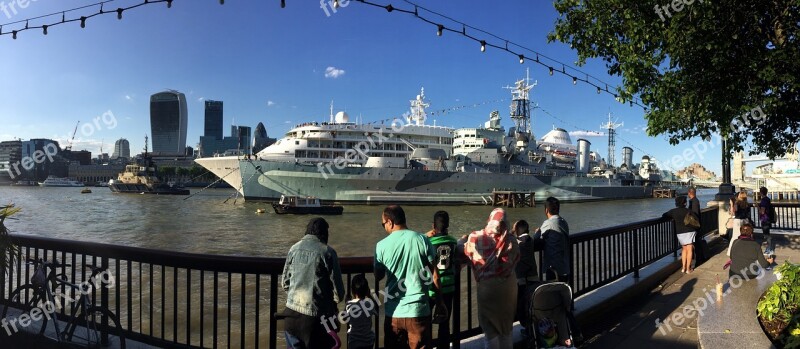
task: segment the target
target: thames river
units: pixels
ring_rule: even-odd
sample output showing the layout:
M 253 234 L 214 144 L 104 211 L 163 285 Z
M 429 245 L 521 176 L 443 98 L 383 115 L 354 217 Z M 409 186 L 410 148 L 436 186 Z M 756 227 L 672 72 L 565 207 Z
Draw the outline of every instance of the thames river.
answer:
M 1 186 L 0 191 L 0 204 L 13 203 L 22 210 L 14 220 L 7 221 L 7 227 L 16 233 L 30 234 L 56 238 L 198 253 L 276 257 L 284 257 L 290 246 L 303 236 L 306 223 L 314 216 L 291 215 L 276 215 L 268 203 L 245 202 L 240 198 L 234 203 L 233 189 L 209 189 L 188 198 L 184 196 L 161 196 L 112 193 L 108 188 L 92 187 L 92 194 L 80 194 L 81 188 L 21 187 Z M 673 199 L 642 199 L 561 204 L 561 214 L 568 222 L 572 233 L 638 221 L 657 217 L 675 205 Z M 373 254 L 375 243 L 386 235 L 380 226 L 382 206 L 353 205 L 345 207 L 343 215 L 325 217 L 331 227 L 329 244 L 337 250 L 340 256 L 368 256 Z M 471 231 L 482 228 L 491 210 L 490 206 L 405 206 L 409 228 L 423 232 L 430 229 L 433 212 L 442 209 L 448 211 L 451 217 L 451 234 L 458 237 Z M 533 208 L 507 209 L 510 222 L 520 219 L 526 219 L 534 230 L 545 219 L 543 204 Z M 703 207 L 716 194 L 717 189 L 702 189 L 697 193 Z M 266 213 L 256 214 L 258 208 L 266 209 Z M 193 195 L 200 189 L 192 189 Z

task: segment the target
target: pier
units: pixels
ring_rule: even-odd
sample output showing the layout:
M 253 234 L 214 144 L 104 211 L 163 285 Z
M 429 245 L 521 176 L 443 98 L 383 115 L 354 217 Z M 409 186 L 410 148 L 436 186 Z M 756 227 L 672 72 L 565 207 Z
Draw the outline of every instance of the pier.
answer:
M 108 267 L 115 279 L 114 287 L 102 287 L 95 296 L 96 302 L 111 309 L 120 319 L 122 331 L 128 340 L 151 346 L 175 348 L 283 348 L 282 322 L 276 321 L 275 314 L 283 309 L 286 295 L 279 285 L 285 258 L 272 258 L 197 254 L 48 238 L 14 234 L 13 239 L 20 250 L 7 275 L 0 273 L 0 300 L 8 305 L 7 296 L 17 287 L 28 282 L 33 274 L 33 267 L 24 262 L 29 258 L 56 259 L 69 265 L 57 269 L 74 281 L 86 280 L 87 274 L 86 263 Z M 574 293 L 576 316 L 582 328 L 589 328 L 609 314 L 611 307 L 626 303 L 633 291 L 647 293 L 675 270 L 679 247 L 674 234 L 674 223 L 668 219 L 659 217 L 634 223 L 571 234 L 569 239 L 572 279 L 568 281 Z M 455 276 L 456 293 L 451 329 L 454 348 L 460 348 L 470 338 L 482 333 L 477 320 L 477 288 L 469 268 L 463 268 Z M 339 258 L 348 294 L 351 277 L 365 272 L 377 291 L 384 285 L 374 282 L 372 256 Z M 800 204 L 776 204 L 778 215 L 783 218 L 773 229 L 799 229 Z M 719 220 L 717 207 L 703 209 L 700 218 L 702 235 L 715 234 Z M 384 316 L 380 313 L 375 324 L 376 336 L 382 337 Z M 65 308 L 54 315 L 63 319 L 67 317 Z M 541 263 L 542 254 L 537 251 L 537 260 Z
M 492 205 L 496 207 L 518 208 L 519 207 L 535 207 L 535 192 L 519 192 L 499 190 L 493 190 L 491 198 Z
M 664 188 L 657 188 L 653 189 L 653 198 L 673 198 L 676 196 L 676 192 L 674 189 Z

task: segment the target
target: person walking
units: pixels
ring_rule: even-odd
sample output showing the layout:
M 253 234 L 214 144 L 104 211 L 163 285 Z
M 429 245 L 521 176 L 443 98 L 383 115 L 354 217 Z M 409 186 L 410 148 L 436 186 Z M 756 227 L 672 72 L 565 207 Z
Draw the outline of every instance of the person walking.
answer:
M 547 218 L 535 232 L 534 239 L 537 246 L 541 246 L 544 255 L 542 262 L 542 273 L 545 277 L 545 281 L 551 281 L 555 280 L 570 283 L 571 277 L 570 266 L 569 239 L 569 229 L 568 224 L 565 219 L 559 216 L 560 210 L 560 201 L 553 197 L 548 197 L 545 201 L 545 214 Z
M 432 229 L 426 235 L 433 246 L 436 254 L 434 261 L 436 269 L 438 273 L 440 288 L 438 293 L 432 289 L 428 292 L 431 299 L 430 306 L 433 308 L 436 302 L 441 301 L 447 310 L 446 314 L 446 318 L 440 319 L 438 326 L 436 348 L 450 348 L 450 316 L 452 313 L 455 287 L 454 280 L 455 273 L 460 269 L 456 267 L 457 262 L 456 258 L 457 242 L 456 238 L 448 234 L 449 224 L 449 214 L 445 211 L 437 211 L 434 215 Z
M 515 274 L 517 279 L 518 295 L 517 300 L 516 319 L 519 320 L 523 328 L 523 334 L 528 336 L 527 329 L 529 328 L 530 316 L 528 313 L 530 297 L 539 281 L 539 269 L 536 262 L 534 243 L 533 237 L 529 235 L 529 224 L 524 220 L 519 220 L 512 226 L 512 231 L 516 237 L 520 252 L 520 259 L 515 268 Z
M 674 221 L 675 233 L 682 250 L 681 256 L 683 273 L 690 273 L 693 271 L 692 266 L 693 243 L 695 238 L 696 232 L 693 227 L 687 226 L 684 222 L 687 214 L 693 214 L 690 210 L 686 208 L 687 198 L 681 195 L 675 198 L 675 205 L 676 207 L 663 214 L 663 217 L 672 219 Z
M 459 241 L 459 245 L 463 247 L 463 256 L 471 265 L 477 285 L 478 300 L 477 298 L 479 324 L 484 333 L 487 348 L 513 348 L 512 334 L 517 295 L 517 285 L 514 270 L 520 256 L 516 239 L 508 230 L 508 225 L 505 218 L 505 211 L 501 208 L 496 208 L 491 212 L 486 225 L 482 230 L 474 231 L 467 236 L 463 236 Z
M 740 229 L 741 225 L 747 222 L 750 222 L 750 208 L 747 199 L 747 194 L 744 190 L 739 192 L 735 199 L 731 199 L 731 207 L 732 215 L 734 218 L 733 222 L 732 235 L 730 239 L 727 255 L 730 256 L 732 244 L 737 240 L 740 234 Z
M 386 294 L 390 295 L 385 302 L 384 345 L 385 349 L 402 348 L 430 348 L 431 336 L 431 312 L 429 290 L 431 285 L 436 292 L 439 288 L 438 271 L 433 265 L 435 258 L 435 251 L 433 246 L 425 236 L 407 228 L 405 212 L 398 204 L 385 207 L 381 216 L 381 225 L 388 236 L 377 243 L 374 261 L 374 272 L 378 282 L 388 276 L 386 283 Z
M 768 191 L 766 187 L 760 187 L 759 191 L 761 196 L 761 199 L 759 203 L 759 218 L 764 236 L 767 243 L 767 247 L 764 253 L 766 255 L 770 255 L 774 253 L 774 244 L 770 232 L 771 227 L 776 221 L 776 212 L 771 200 L 767 195 Z
M 699 227 L 695 235 L 693 243 L 693 252 L 696 262 L 696 266 L 706 261 L 709 258 L 706 254 L 707 246 L 705 245 L 704 232 L 699 231 Z M 701 213 L 701 208 L 699 199 L 696 196 L 696 188 L 688 188 L 688 208 L 695 216 L 699 221 Z
M 335 329 L 329 329 L 327 320 L 336 317 L 337 305 L 344 297 L 344 289 L 340 267 L 336 251 L 328 245 L 329 225 L 323 218 L 314 218 L 308 223 L 304 237 L 290 248 L 284 266 L 282 276 L 282 287 L 287 293 L 286 307 L 284 311 L 286 336 L 293 348 L 333 348 L 340 342 Z

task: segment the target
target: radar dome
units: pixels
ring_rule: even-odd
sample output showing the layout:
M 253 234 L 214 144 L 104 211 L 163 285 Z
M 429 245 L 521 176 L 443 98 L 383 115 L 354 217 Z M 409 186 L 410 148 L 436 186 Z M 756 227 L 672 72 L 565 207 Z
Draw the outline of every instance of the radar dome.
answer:
M 335 122 L 338 123 L 348 123 L 349 121 L 349 117 L 347 113 L 343 111 L 339 111 L 341 112 L 336 113 L 335 118 Z

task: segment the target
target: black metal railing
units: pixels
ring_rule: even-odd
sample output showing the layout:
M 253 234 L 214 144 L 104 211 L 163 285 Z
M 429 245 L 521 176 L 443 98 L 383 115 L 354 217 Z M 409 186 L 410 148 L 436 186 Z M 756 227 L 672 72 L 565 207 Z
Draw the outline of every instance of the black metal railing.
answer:
M 284 262 L 284 258 L 272 258 L 194 254 L 22 235 L 12 235 L 19 248 L 19 253 L 7 276 L 0 274 L 0 299 L 7 303 L 6 298 L 15 288 L 26 283 L 34 273 L 32 267 L 24 262 L 28 258 L 56 259 L 70 265 L 59 269 L 76 283 L 87 279 L 86 263 L 106 266 L 114 277 L 115 283 L 99 290 L 94 299 L 118 315 L 124 334 L 130 339 L 162 347 L 283 348 L 282 324 L 273 317 L 285 305 L 285 293 L 278 285 Z M 619 226 L 577 233 L 570 236 L 572 259 L 572 286 L 577 297 L 632 273 L 637 278 L 641 268 L 670 254 L 675 254 L 678 248 L 672 221 L 664 217 Z M 463 268 L 456 275 L 456 293 L 451 329 L 454 347 L 458 348 L 460 340 L 481 333 L 477 320 L 477 296 L 470 268 Z M 341 268 L 348 289 L 353 274 L 372 274 L 372 257 L 340 257 Z M 704 233 L 708 233 L 716 220 L 716 208 L 708 208 L 701 215 Z M 381 312 L 375 323 L 376 335 L 381 338 L 384 318 Z M 372 275 L 370 284 L 377 290 L 381 288 Z M 66 309 L 61 309 L 59 316 L 66 317 Z M 541 252 L 537 257 L 541 264 Z
M 796 230 L 800 230 L 800 204 L 796 203 L 773 203 L 776 213 L 776 222 L 773 222 L 771 226 L 773 229 Z M 751 218 L 755 226 L 759 228 L 762 226 L 759 218 L 759 208 L 757 204 L 751 204 Z

